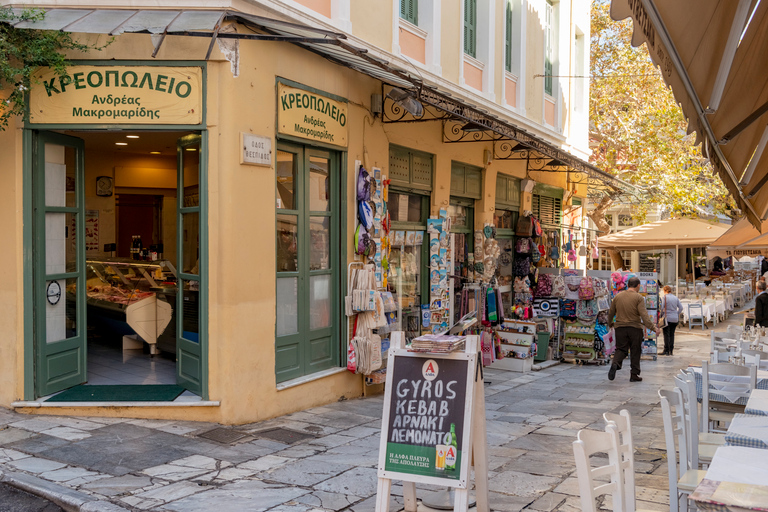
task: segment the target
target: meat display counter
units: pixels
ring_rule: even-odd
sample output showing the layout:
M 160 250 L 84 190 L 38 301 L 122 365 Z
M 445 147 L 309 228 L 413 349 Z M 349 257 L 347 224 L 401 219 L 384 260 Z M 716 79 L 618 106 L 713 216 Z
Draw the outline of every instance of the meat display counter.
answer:
M 173 317 L 173 305 L 160 297 L 152 290 L 175 285 L 177 271 L 168 260 L 148 261 L 140 261 L 129 259 L 111 258 L 107 259 L 86 261 L 86 300 L 89 323 L 118 335 L 136 334 L 149 345 L 151 354 L 158 354 L 157 340 L 167 328 Z

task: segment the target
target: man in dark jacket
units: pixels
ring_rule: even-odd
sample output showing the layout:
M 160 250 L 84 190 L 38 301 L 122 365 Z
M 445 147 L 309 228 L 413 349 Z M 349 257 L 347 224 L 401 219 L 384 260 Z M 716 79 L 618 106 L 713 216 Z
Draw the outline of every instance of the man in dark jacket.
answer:
M 763 258 L 761 265 L 761 275 L 764 275 L 767 271 L 768 273 L 768 258 Z
M 767 286 L 765 281 L 759 281 L 757 284 L 758 295 L 755 299 L 755 324 L 764 327 L 768 327 L 768 293 L 766 293 Z
M 628 281 L 626 290 L 618 294 L 612 301 L 608 316 L 608 325 L 610 329 L 615 326 L 616 348 L 608 375 L 609 380 L 614 380 L 616 371 L 621 368 L 622 362 L 630 353 L 631 372 L 630 382 L 637 382 L 642 381 L 640 375 L 640 363 L 642 344 L 644 337 L 644 326 L 656 332 L 657 338 L 660 331 L 648 314 L 645 304 L 645 298 L 639 294 L 640 278 L 632 277 Z

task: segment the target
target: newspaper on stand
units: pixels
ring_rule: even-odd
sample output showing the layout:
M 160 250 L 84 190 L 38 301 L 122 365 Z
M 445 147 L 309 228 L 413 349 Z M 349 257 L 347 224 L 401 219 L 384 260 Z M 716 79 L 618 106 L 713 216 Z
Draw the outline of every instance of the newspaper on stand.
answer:
M 464 350 L 466 337 L 462 336 L 439 334 L 428 334 L 414 338 L 408 350 L 412 352 L 437 353 L 448 353 Z

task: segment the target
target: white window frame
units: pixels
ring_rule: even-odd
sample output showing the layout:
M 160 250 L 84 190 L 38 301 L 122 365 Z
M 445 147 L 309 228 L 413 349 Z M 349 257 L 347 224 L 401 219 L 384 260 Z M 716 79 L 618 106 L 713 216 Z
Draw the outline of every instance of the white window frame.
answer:
M 393 17 L 396 21 L 393 25 L 393 38 L 392 53 L 406 60 L 415 66 L 440 76 L 442 75 L 440 38 L 441 40 L 441 0 L 418 0 L 418 26 L 400 17 L 400 0 L 395 0 L 393 4 Z M 403 54 L 399 42 L 399 34 L 401 28 L 425 39 L 425 63 L 423 64 Z
M 494 89 L 494 85 L 496 73 L 496 16 L 497 0 L 477 0 L 476 57 L 472 57 L 464 53 L 464 41 L 463 30 L 460 31 L 460 44 L 458 48 L 461 58 L 459 84 L 468 90 L 473 91 L 478 91 L 466 84 L 464 74 L 464 62 L 477 63 L 482 63 L 482 72 L 483 88 L 480 95 L 491 101 L 496 102 L 496 95 Z M 464 1 L 460 0 L 460 20 L 464 20 Z M 500 62 L 503 71 L 503 58 Z

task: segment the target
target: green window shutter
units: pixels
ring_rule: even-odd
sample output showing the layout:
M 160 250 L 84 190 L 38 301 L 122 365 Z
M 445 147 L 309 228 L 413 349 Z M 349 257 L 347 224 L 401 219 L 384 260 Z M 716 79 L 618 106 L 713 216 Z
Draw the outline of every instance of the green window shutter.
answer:
M 476 0 L 464 0 L 464 52 L 472 57 L 476 57 Z
M 418 26 L 418 0 L 400 0 L 400 17 L 413 24 Z
M 452 162 L 451 173 L 451 196 L 473 199 L 480 199 L 482 196 L 482 169 L 455 162 Z
M 553 95 L 553 60 L 554 44 L 553 29 L 554 17 L 553 13 L 554 9 L 553 5 L 550 0 L 547 0 L 545 7 L 545 46 L 544 83 L 545 93 L 551 96 Z
M 507 0 L 506 11 L 506 16 L 505 23 L 506 27 L 505 38 L 505 68 L 507 72 L 512 72 L 512 8 L 511 3 Z
M 433 155 L 402 147 L 391 145 L 389 153 L 389 179 L 391 179 L 393 185 L 399 185 L 405 190 L 417 189 L 421 191 L 431 191 L 432 187 L 432 179 L 434 163 Z

